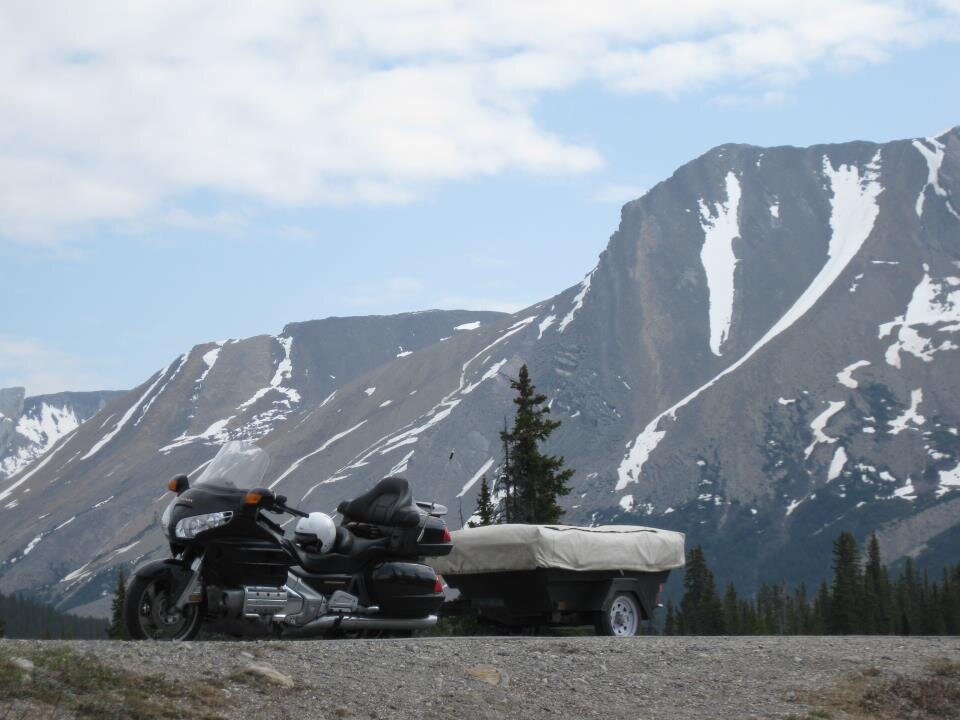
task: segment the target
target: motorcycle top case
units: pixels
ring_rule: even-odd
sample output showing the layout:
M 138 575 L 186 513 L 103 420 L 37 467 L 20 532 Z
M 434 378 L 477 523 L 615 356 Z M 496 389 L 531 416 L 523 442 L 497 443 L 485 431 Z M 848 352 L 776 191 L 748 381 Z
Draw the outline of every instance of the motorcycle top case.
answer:
M 422 557 L 435 557 L 444 556 L 450 553 L 453 547 L 450 534 L 443 520 L 436 517 L 424 515 L 416 528 L 396 528 L 391 531 L 390 548 L 392 554 Z

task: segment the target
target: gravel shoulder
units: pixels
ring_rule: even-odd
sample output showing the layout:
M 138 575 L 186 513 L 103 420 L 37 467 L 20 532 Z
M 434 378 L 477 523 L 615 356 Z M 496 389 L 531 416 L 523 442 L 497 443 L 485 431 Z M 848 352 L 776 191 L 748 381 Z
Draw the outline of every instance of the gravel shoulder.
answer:
M 167 714 L 140 713 L 140 717 L 198 717 L 317 718 L 560 718 L 750 718 L 897 717 L 883 710 L 850 712 L 831 698 L 871 683 L 905 683 L 931 676 L 932 668 L 949 663 L 960 686 L 960 638 L 840 637 L 647 637 L 624 639 L 591 637 L 535 638 L 474 637 L 379 640 L 204 642 L 165 644 L 100 641 L 0 641 L 0 658 L 10 670 L 14 658 L 35 659 L 37 678 L 20 677 L 23 684 L 43 682 L 43 652 L 55 649 L 69 655 L 68 664 L 81 665 L 88 652 L 107 669 L 114 669 L 134 686 L 138 677 L 163 679 L 151 692 L 162 695 L 180 683 L 212 688 L 199 714 L 190 709 L 189 698 L 165 704 Z M 0 718 L 43 717 L 44 701 L 27 702 L 13 683 L 15 667 L 0 686 Z M 83 717 L 83 710 L 64 702 L 53 717 Z M 921 712 L 914 717 L 958 717 L 959 708 L 945 714 Z

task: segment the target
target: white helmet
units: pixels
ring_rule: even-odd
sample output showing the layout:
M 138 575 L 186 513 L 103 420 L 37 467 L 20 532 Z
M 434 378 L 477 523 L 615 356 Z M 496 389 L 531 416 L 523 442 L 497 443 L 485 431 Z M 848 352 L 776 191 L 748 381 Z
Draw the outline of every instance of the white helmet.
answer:
M 295 529 L 295 538 L 297 543 L 306 549 L 313 552 L 326 553 L 332 551 L 336 538 L 336 528 L 332 519 L 323 512 L 311 512 L 308 517 L 299 519 Z

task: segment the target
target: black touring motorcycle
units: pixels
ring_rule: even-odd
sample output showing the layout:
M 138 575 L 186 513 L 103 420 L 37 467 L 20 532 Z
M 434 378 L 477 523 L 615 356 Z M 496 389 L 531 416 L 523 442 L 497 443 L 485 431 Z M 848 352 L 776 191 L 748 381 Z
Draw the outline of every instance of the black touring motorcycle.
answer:
M 169 489 L 177 494 L 160 519 L 174 557 L 149 563 L 136 570 L 126 591 L 124 618 L 129 633 L 134 639 L 187 640 L 195 637 L 204 623 L 252 633 L 268 631 L 278 637 L 405 632 L 431 627 L 444 597 L 439 577 L 421 558 L 447 555 L 452 547 L 451 536 L 442 518 L 447 509 L 434 503 L 414 503 L 408 482 L 400 477 L 385 478 L 368 492 L 337 507 L 343 519 L 336 527 L 324 513 L 306 513 L 288 506 L 286 498 L 261 486 L 270 458 L 264 450 L 248 442 L 228 442 L 191 487 L 185 475 L 170 480 Z M 267 513 L 286 513 L 300 518 L 292 541 Z

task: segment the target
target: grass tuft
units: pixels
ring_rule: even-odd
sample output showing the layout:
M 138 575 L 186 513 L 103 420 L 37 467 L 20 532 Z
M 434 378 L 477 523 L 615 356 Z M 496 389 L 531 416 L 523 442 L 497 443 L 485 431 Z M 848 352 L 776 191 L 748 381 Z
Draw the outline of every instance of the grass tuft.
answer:
M 222 718 L 228 701 L 220 689 L 201 682 L 188 683 L 174 682 L 158 675 L 148 675 L 109 666 L 90 653 L 79 653 L 66 646 L 53 645 L 19 654 L 34 663 L 34 670 L 28 676 L 12 662 L 14 655 L 7 649 L 0 651 L 0 703 L 25 702 L 46 710 L 52 718 L 61 710 L 80 718 L 95 718 L 105 720 L 158 720 L 187 717 L 211 720 Z
M 803 719 L 826 718 L 834 717 L 831 713 L 838 712 L 844 717 L 859 720 L 899 720 L 903 718 L 918 720 L 938 720 L 942 718 L 957 718 L 960 705 L 960 662 L 947 659 L 940 659 L 929 662 L 924 673 L 918 676 L 909 676 L 893 673 L 885 673 L 874 666 L 852 673 L 830 688 L 809 695 L 804 701 L 814 706 Z

